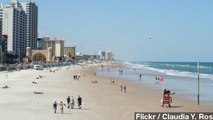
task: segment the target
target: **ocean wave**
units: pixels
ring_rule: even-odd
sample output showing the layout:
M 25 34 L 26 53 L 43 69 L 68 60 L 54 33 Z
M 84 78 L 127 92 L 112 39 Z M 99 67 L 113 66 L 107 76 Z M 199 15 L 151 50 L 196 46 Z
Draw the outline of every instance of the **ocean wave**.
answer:
M 157 72 L 165 74 L 171 76 L 184 77 L 197 78 L 197 75 L 199 75 L 195 72 L 183 71 L 171 69 L 163 69 L 151 67 L 149 65 L 138 63 L 139 64 L 135 63 L 127 63 L 130 65 L 134 68 L 141 68 Z M 213 80 L 213 75 L 211 74 L 207 74 L 201 73 L 199 74 L 200 78 L 204 78 L 208 79 Z M 176 64 L 176 65 L 184 67 L 192 67 L 192 65 L 184 65 Z M 200 68 L 210 68 L 207 66 L 200 66 Z M 173 64 L 167 64 L 165 65 L 170 65 L 170 66 Z M 194 65 L 193 67 L 195 67 Z
M 135 63 L 127 62 L 126 60 L 125 64 L 134 68 L 140 68 L 147 67 L 147 65 L 139 63 Z

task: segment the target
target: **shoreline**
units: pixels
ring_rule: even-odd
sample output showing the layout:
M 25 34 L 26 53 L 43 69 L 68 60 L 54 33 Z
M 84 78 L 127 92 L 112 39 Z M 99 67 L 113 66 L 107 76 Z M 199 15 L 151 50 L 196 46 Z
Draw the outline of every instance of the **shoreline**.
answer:
M 139 85 L 133 82 L 124 80 L 115 79 L 115 85 L 110 85 L 111 77 L 106 77 L 94 76 L 94 70 L 98 67 L 93 65 L 95 67 L 87 66 L 83 67 L 79 66 L 71 67 L 69 70 L 64 67 L 54 73 L 47 70 L 42 71 L 44 72 L 34 70 L 30 71 L 22 71 L 13 73 L 12 72 L 13 76 L 9 76 L 10 80 L 5 80 L 2 82 L 0 82 L 1 86 L 6 84 L 11 88 L 5 89 L 0 88 L 1 99 L 0 104 L 0 118 L 7 120 L 21 120 L 25 118 L 33 120 L 43 119 L 50 120 L 67 119 L 80 120 L 116 120 L 120 119 L 127 120 L 134 118 L 134 112 L 212 112 L 213 108 L 209 108 L 205 106 L 197 106 L 193 101 L 182 99 L 175 95 L 171 97 L 173 97 L 172 108 L 162 107 L 160 102 L 162 95 L 162 91 L 157 90 L 150 87 L 146 85 Z M 75 103 L 75 109 L 71 110 L 65 107 L 64 114 L 60 114 L 60 110 L 58 108 L 57 115 L 53 113 L 52 105 L 54 101 L 62 101 L 66 104 L 66 98 L 69 96 L 74 96 L 75 102 L 79 94 L 83 100 L 83 104 L 82 109 L 77 109 L 77 103 Z M 121 92 L 120 87 L 121 84 L 127 86 L 127 93 Z M 72 76 L 77 74 L 81 74 L 80 80 L 74 80 Z M 36 79 L 37 75 L 42 75 L 42 79 Z M 34 91 L 39 92 L 43 92 L 43 94 L 33 94 Z M 39 84 L 32 84 L 32 80 L 38 83 Z M 97 83 L 93 83 L 90 81 L 94 81 L 97 80 Z
M 179 95 L 184 96 L 186 99 L 197 100 L 197 78 L 185 77 L 179 76 L 167 75 L 167 73 L 163 73 L 151 70 L 151 68 L 143 67 L 137 64 L 136 65 L 132 64 L 131 65 L 127 64 L 123 64 L 124 68 L 112 69 L 108 72 L 107 70 L 98 70 L 99 75 L 104 76 L 112 76 L 116 78 L 128 80 L 133 82 L 137 82 L 139 84 L 145 84 L 151 86 L 155 88 L 161 89 L 163 90 L 164 88 L 169 89 Z M 212 95 L 213 95 L 211 91 L 213 90 L 212 87 L 211 82 L 212 84 L 212 80 L 208 80 L 201 78 L 200 79 L 201 83 L 200 84 L 200 96 L 202 101 L 212 101 L 213 99 Z M 156 84 L 156 77 L 159 76 L 166 79 L 162 82 L 158 82 L 161 84 Z M 121 76 L 118 72 L 120 69 L 124 71 L 124 74 L 122 75 Z M 140 81 L 139 77 L 139 74 L 142 75 L 142 79 Z M 136 70 L 137 67 L 137 72 Z

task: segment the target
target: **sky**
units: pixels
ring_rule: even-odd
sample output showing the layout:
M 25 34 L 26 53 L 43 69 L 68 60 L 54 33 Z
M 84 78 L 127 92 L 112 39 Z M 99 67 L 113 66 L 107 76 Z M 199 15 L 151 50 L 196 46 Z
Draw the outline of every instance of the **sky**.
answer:
M 116 59 L 130 61 L 198 61 L 213 62 L 213 17 L 212 13 L 213 9 L 213 0 L 34 0 L 39 8 L 39 36 L 46 36 L 59 38 L 63 38 L 65 41 L 65 46 L 75 45 L 77 48 L 77 52 L 88 53 L 86 54 L 96 53 L 100 50 L 108 50 L 114 52 Z M 3 0 L 3 3 L 9 3 L 9 0 Z M 27 0 L 19 0 L 22 2 Z

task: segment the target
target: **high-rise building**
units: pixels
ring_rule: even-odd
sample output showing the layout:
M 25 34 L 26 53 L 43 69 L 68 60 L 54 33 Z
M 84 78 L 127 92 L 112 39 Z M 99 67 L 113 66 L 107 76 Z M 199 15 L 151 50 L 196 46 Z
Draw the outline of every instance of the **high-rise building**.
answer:
M 103 60 L 105 59 L 105 51 L 99 51 L 99 56 L 100 58 L 98 59 Z
M 0 17 L 0 42 L 2 41 L 2 36 L 3 38 L 2 33 L 2 18 Z M 1 12 L 0 11 L 0 15 L 1 16 Z M 1 10 L 1 9 L 0 8 L 0 10 Z
M 110 51 L 99 51 L 99 54 L 100 60 L 114 60 L 114 54 Z
M 3 34 L 8 36 L 7 47 L 7 51 L 17 55 L 21 56 L 25 55 L 26 51 L 26 30 L 27 26 L 26 21 L 26 16 L 25 12 L 22 7 L 18 0 L 11 0 L 11 4 L 3 7 L 1 13 L 2 11 L 2 19 L 3 23 L 2 26 Z
M 65 57 L 64 56 L 64 40 L 54 38 L 54 39 L 47 38 L 43 38 L 44 40 L 44 44 L 43 49 L 46 50 L 50 47 L 52 48 L 52 55 L 57 58 Z
M 44 48 L 44 38 L 37 38 L 37 50 L 43 50 Z
M 75 58 L 76 54 L 76 47 L 74 46 L 72 47 L 64 47 L 64 55 L 67 57 Z
M 30 2 L 23 3 L 21 4 L 27 16 L 27 33 L 26 31 L 27 35 L 26 44 L 27 47 L 31 47 L 32 50 L 36 50 L 37 48 L 37 44 L 38 28 L 38 6 L 32 1 L 28 1 Z

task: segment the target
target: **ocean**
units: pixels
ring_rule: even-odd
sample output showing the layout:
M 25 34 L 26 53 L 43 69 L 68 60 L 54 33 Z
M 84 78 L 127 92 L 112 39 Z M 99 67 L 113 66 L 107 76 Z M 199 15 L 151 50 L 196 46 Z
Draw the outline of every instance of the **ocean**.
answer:
M 129 81 L 136 82 L 139 84 L 146 84 L 150 86 L 154 87 L 160 90 L 167 89 L 171 90 L 173 92 L 177 95 L 181 96 L 185 98 L 195 100 L 197 99 L 198 89 L 198 71 L 197 62 L 144 62 L 139 61 L 135 62 L 123 62 L 123 63 L 125 67 L 123 68 L 116 68 L 109 70 L 111 71 L 105 70 L 101 70 L 97 71 L 97 74 L 103 76 L 107 76 L 124 79 Z M 200 90 L 200 100 L 203 101 L 213 101 L 213 62 L 200 62 L 199 65 Z M 164 81 L 160 82 L 160 84 L 156 84 L 156 77 L 161 77 L 165 79 Z M 123 75 L 119 74 L 119 70 L 123 69 Z M 142 73 L 142 79 L 138 76 Z

